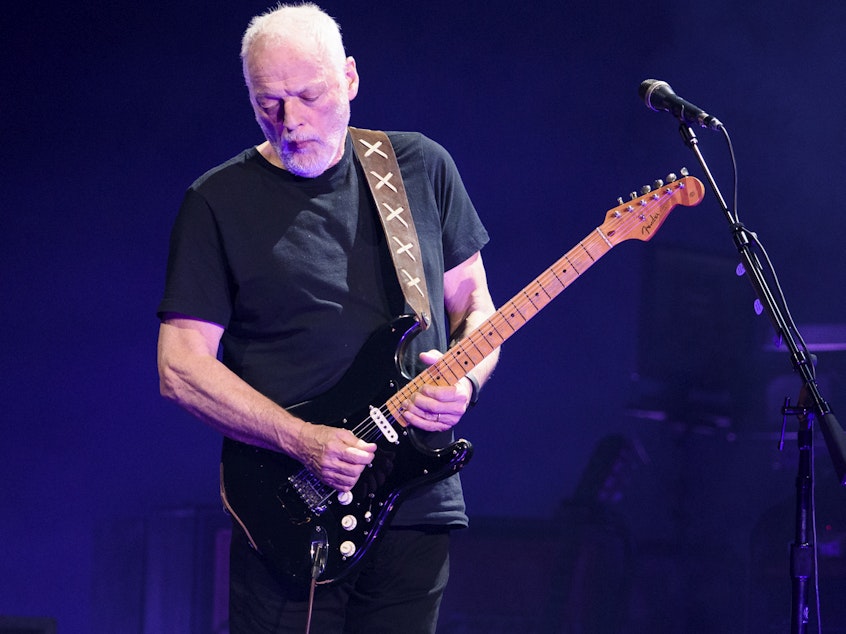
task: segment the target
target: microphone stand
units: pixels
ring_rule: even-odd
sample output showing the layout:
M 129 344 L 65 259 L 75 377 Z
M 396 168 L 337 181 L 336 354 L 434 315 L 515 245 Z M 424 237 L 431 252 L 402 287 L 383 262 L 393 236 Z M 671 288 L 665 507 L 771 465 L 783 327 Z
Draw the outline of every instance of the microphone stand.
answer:
M 766 281 L 759 261 L 750 248 L 750 233 L 731 213 L 698 147 L 698 140 L 691 126 L 682 121 L 680 132 L 685 143 L 694 153 L 729 223 L 735 245 L 740 255 L 746 273 L 760 302 L 767 313 L 779 339 L 787 344 L 794 370 L 800 376 L 802 383 L 799 407 L 791 408 L 788 400 L 782 410 L 784 415 L 796 415 L 800 423 L 798 432 L 799 462 L 796 484 L 796 506 L 795 539 L 790 551 L 790 571 L 792 585 L 791 633 L 802 634 L 806 632 L 809 619 L 808 588 L 816 557 L 815 546 L 810 540 L 813 536 L 809 528 L 809 519 L 814 517 L 813 498 L 812 448 L 813 442 L 813 421 L 818 419 L 832 461 L 841 486 L 846 486 L 846 436 L 820 392 L 814 376 L 813 361 L 804 349 L 800 349 Z

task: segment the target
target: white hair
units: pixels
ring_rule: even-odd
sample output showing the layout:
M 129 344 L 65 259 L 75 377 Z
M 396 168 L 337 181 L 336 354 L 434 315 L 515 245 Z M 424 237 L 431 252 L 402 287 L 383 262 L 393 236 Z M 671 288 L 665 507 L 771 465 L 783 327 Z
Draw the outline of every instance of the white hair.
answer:
M 315 4 L 308 2 L 300 4 L 280 4 L 251 20 L 242 38 L 241 59 L 245 62 L 252 48 L 259 42 L 285 42 L 289 41 L 314 43 L 338 71 L 343 73 L 346 57 L 339 24 Z

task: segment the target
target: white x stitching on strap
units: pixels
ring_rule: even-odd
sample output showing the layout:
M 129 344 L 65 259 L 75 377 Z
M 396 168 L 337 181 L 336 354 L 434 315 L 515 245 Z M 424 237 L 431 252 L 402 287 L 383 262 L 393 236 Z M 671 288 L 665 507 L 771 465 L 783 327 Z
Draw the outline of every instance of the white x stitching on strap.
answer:
M 421 296 L 425 296 L 424 292 L 420 289 L 420 278 L 414 277 L 408 273 L 405 269 L 402 269 L 402 273 L 404 274 L 407 279 L 407 285 L 415 288 Z
M 414 245 L 412 242 L 405 244 L 395 236 L 392 236 L 392 239 L 400 246 L 396 251 L 397 255 L 407 254 L 414 262 L 416 259 L 411 251 Z
M 375 185 L 375 189 L 381 189 L 382 185 L 387 185 L 390 189 L 397 193 L 398 189 L 389 181 L 393 176 L 393 172 L 388 172 L 384 177 L 373 171 L 369 173 L 376 177 L 380 181 Z
M 385 221 L 388 222 L 395 219 L 400 221 L 408 229 L 408 224 L 401 215 L 404 211 L 404 208 L 400 206 L 396 209 L 392 209 L 387 203 L 383 202 L 382 204 L 390 213 L 385 217 Z
M 376 153 L 386 159 L 389 156 L 378 148 L 382 145 L 382 141 L 377 141 L 373 144 L 368 143 L 365 139 L 358 139 L 364 146 L 368 148 L 367 152 L 365 154 L 368 158 L 371 154 Z

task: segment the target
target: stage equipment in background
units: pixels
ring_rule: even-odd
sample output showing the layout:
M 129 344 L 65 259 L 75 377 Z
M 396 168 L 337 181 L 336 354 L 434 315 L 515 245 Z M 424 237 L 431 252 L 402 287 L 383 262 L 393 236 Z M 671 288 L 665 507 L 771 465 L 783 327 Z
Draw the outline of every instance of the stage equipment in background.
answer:
M 633 373 L 627 413 L 676 436 L 687 435 L 715 437 L 730 441 L 738 435 L 759 381 L 753 370 L 751 361 L 757 349 L 753 320 L 739 319 L 733 307 L 749 299 L 749 290 L 732 282 L 737 262 L 728 257 L 671 246 L 657 245 L 645 252 L 642 282 L 636 369 Z
M 45 617 L 0 616 L 0 634 L 56 634 L 57 630 L 57 624 L 54 619 Z
M 629 601 L 635 564 L 633 540 L 628 527 L 616 508 L 623 498 L 634 472 L 643 462 L 642 449 L 637 449 L 636 442 L 622 435 L 614 434 L 601 439 L 594 450 L 572 496 L 562 501 L 554 516 L 559 532 L 560 544 L 552 555 L 552 574 L 541 613 L 540 632 L 558 633 L 571 632 L 622 632 L 629 615 Z
M 795 534 L 790 553 L 790 573 L 792 582 L 791 619 L 791 632 L 805 634 L 810 620 L 810 608 L 808 604 L 808 592 L 811 576 L 819 573 L 816 546 L 813 486 L 813 423 L 818 420 L 839 484 L 846 485 L 846 435 L 822 395 L 816 380 L 815 359 L 808 349 L 792 318 L 774 268 L 757 234 L 748 230 L 740 221 L 737 206 L 737 169 L 730 137 L 725 126 L 688 102 L 679 99 L 665 81 L 647 80 L 641 84 L 639 92 L 650 108 L 672 112 L 681 122 L 679 130 L 685 143 L 694 153 L 729 225 L 735 246 L 740 256 L 739 274 L 746 274 L 757 297 L 755 305 L 758 313 L 767 313 L 778 340 L 788 351 L 792 365 L 801 382 L 798 405 L 793 407 L 787 398 L 781 411 L 784 417 L 795 416 L 799 422 L 797 434 L 799 458 L 796 492 Z M 729 208 L 699 148 L 699 141 L 690 123 L 721 130 L 728 145 L 734 174 L 734 192 L 733 209 Z M 815 583 L 817 625 L 820 630 L 819 584 Z M 766 270 L 759 257 L 763 258 Z
M 160 508 L 144 518 L 119 518 L 99 526 L 95 538 L 93 632 L 113 634 L 224 634 L 228 633 L 229 544 L 231 533 L 231 520 L 217 507 L 196 507 Z

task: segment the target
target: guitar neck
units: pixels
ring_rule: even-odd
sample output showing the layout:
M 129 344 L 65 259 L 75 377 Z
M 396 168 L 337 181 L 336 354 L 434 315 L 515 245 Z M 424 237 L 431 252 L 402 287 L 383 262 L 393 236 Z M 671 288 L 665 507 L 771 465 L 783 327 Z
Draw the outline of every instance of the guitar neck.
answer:
M 525 287 L 484 322 L 445 353 L 441 359 L 418 375 L 387 402 L 392 411 L 395 398 L 397 407 L 424 384 L 432 384 L 444 386 L 453 385 L 535 316 L 583 273 L 611 249 L 613 245 L 598 228 Z
M 483 323 L 446 352 L 442 358 L 419 374 L 395 394 L 386 404 L 392 415 L 402 424 L 401 405 L 425 384 L 444 386 L 455 385 L 471 370 L 521 328 L 618 243 L 628 239 L 650 240 L 676 204 L 695 205 L 701 201 L 704 191 L 702 183 L 693 177 L 688 176 L 651 193 L 609 210 L 605 223 L 595 229 L 563 256 L 525 287 Z

